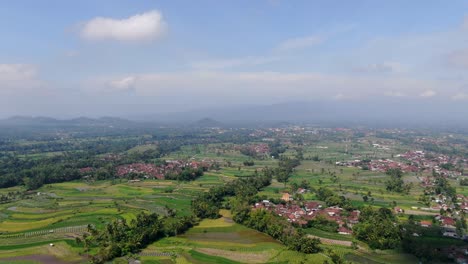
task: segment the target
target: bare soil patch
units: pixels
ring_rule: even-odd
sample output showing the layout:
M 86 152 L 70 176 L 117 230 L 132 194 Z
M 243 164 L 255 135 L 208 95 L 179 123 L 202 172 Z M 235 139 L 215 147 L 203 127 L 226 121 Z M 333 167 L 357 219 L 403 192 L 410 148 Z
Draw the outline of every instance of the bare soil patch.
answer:
M 270 256 L 267 252 L 259 253 L 245 253 L 233 251 L 217 249 L 209 248 L 197 248 L 196 250 L 202 253 L 210 255 L 215 256 L 221 257 L 240 262 L 247 263 L 265 263 L 269 260 Z
M 64 261 L 59 259 L 54 256 L 48 255 L 28 255 L 26 256 L 20 256 L 8 258 L 0 259 L 0 263 L 8 263 L 8 261 L 33 261 L 46 264 L 61 264 L 78 263 L 76 262 L 72 262 Z

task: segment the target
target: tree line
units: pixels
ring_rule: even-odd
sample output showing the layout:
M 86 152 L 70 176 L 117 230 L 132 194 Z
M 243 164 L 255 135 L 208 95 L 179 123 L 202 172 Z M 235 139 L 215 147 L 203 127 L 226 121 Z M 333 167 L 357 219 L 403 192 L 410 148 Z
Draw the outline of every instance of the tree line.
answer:
M 129 223 L 124 219 L 115 220 L 110 223 L 102 230 L 97 230 L 93 227 L 89 225 L 89 233 L 80 238 L 76 239 L 77 243 L 83 245 L 88 252 L 92 248 L 97 248 L 97 252 L 91 255 L 91 262 L 96 264 L 105 262 L 125 255 L 138 253 L 142 249 L 154 242 L 162 238 L 169 236 L 173 236 L 184 232 L 193 226 L 197 222 L 193 216 L 167 217 L 162 217 L 155 213 L 148 214 L 143 212 L 139 214 Z

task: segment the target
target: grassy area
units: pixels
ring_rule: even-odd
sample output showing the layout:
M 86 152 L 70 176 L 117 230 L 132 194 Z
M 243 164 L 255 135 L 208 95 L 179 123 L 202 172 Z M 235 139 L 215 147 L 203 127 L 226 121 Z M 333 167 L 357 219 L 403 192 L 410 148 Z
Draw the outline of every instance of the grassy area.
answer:
M 336 233 L 327 232 L 316 228 L 308 228 L 303 230 L 308 234 L 309 234 L 320 237 L 325 238 L 336 240 L 351 241 L 353 240 L 353 237 L 350 235 L 343 235 Z

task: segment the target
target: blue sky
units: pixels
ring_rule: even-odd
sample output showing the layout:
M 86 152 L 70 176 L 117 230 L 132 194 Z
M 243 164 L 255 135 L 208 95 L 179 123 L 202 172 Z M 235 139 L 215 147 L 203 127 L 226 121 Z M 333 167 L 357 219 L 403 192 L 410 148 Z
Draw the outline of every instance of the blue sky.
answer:
M 288 1 L 276 0 L 234 1 L 31 1 L 16 0 L 0 4 L 0 15 L 4 23 L 0 28 L 0 114 L 4 116 L 17 114 L 58 116 L 148 114 L 147 112 L 174 112 L 206 107 L 217 107 L 242 104 L 267 104 L 294 101 L 347 101 L 362 102 L 400 98 L 420 103 L 442 102 L 448 106 L 455 104 L 468 104 L 468 1 Z

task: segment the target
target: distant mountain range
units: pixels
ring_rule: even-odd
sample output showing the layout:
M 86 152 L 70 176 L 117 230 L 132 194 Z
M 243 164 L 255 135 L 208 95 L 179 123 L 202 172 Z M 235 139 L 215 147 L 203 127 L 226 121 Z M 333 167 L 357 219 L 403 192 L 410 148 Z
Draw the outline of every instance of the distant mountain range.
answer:
M 401 99 L 390 101 L 376 101 L 363 103 L 355 101 L 301 102 L 293 102 L 269 105 L 250 105 L 201 109 L 185 112 L 158 114 L 147 120 L 157 120 L 161 122 L 183 122 L 188 123 L 208 117 L 223 123 L 233 125 L 238 124 L 265 125 L 292 123 L 307 123 L 328 126 L 346 126 L 363 125 L 377 127 L 455 127 L 468 128 L 468 107 L 460 104 L 448 108 L 444 102 L 433 102 L 429 103 L 422 100 L 417 102 Z
M 130 125 L 135 122 L 117 117 L 102 117 L 97 119 L 85 117 L 81 117 L 70 119 L 65 120 L 39 116 L 35 117 L 27 116 L 14 116 L 6 119 L 0 120 L 0 125 L 7 126 L 115 126 Z
M 47 117 L 38 117 L 16 116 L 0 121 L 0 125 L 20 126 L 118 126 L 119 127 L 157 125 L 202 127 L 251 126 L 274 126 L 279 124 L 283 125 L 293 123 L 304 123 L 328 126 L 347 126 L 362 125 L 374 127 L 447 127 L 468 129 L 468 108 L 464 105 L 454 105 L 449 109 L 443 102 L 407 101 L 400 99 L 393 101 L 379 101 L 363 103 L 355 101 L 343 102 L 338 101 L 320 102 L 293 102 L 269 105 L 243 105 L 202 109 L 195 109 L 191 111 L 187 111 L 141 115 L 131 117 L 133 121 L 117 117 L 106 117 L 96 118 L 80 117 L 66 120 Z
M 196 127 L 204 128 L 217 127 L 222 127 L 226 125 L 222 123 L 211 118 L 203 118 L 191 124 L 191 126 Z

